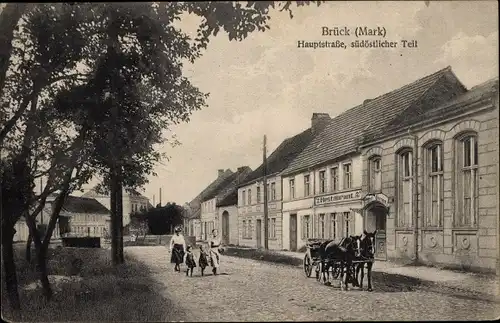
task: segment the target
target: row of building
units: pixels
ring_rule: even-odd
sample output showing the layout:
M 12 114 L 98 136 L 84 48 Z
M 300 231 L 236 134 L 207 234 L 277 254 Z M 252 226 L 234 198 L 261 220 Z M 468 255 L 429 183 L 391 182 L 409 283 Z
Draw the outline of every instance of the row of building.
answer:
M 109 237 L 110 233 L 111 214 L 110 209 L 111 202 L 109 194 L 100 193 L 95 187 L 81 196 L 68 196 L 66 199 L 60 212 L 59 220 L 53 232 L 53 238 L 58 239 L 64 236 L 87 237 L 85 236 L 98 237 Z M 148 198 L 134 190 L 123 190 L 122 198 L 123 212 L 123 223 L 126 228 L 130 221 L 130 215 L 134 212 L 146 209 L 152 208 Z M 16 233 L 14 237 L 14 241 L 19 242 L 28 240 L 29 230 L 24 218 L 22 218 L 15 224 Z M 49 196 L 46 205 L 37 219 L 39 225 L 48 224 L 55 200 L 55 196 Z
M 339 238 L 347 235 L 376 230 L 376 256 L 379 260 L 404 259 L 493 270 L 499 264 L 498 143 L 498 77 L 470 89 L 464 86 L 449 67 L 393 91 L 362 103 L 333 118 L 326 113 L 314 113 L 309 129 L 283 141 L 267 159 L 267 188 L 263 182 L 263 165 L 252 171 L 247 167 L 241 167 L 236 172 L 219 170 L 217 179 L 188 204 L 187 233 L 204 240 L 214 227 L 220 230 L 225 243 L 260 248 L 264 242 L 263 190 L 268 189 L 268 234 L 269 248 L 279 250 L 300 250 L 310 238 Z

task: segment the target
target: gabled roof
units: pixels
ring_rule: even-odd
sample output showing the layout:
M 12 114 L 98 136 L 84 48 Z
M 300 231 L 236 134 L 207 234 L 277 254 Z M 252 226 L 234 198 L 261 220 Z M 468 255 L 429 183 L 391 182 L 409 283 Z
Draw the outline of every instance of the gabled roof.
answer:
M 62 210 L 71 213 L 83 213 L 96 214 L 109 215 L 110 211 L 95 199 L 91 198 L 72 196 L 68 196 L 65 201 Z
M 307 146 L 310 143 L 314 136 L 311 127 L 301 133 L 286 139 L 277 147 L 267 159 L 267 175 L 278 173 L 284 170 Z M 258 179 L 264 176 L 264 165 L 262 164 L 246 178 L 244 183 L 240 184 L 239 187 L 245 186 Z
M 186 217 L 190 219 L 199 218 L 201 214 L 201 204 L 207 195 L 210 195 L 216 189 L 218 185 L 228 177 L 234 173 L 230 169 L 226 169 L 225 171 L 212 182 L 208 186 L 191 201 L 188 203 L 190 209 Z
M 100 197 L 108 197 L 110 196 L 109 192 L 101 192 L 98 190 L 98 186 L 94 186 L 93 188 L 83 194 L 82 193 L 82 197 L 87 197 L 91 198 Z M 127 189 L 123 188 L 123 194 L 126 195 L 136 197 L 141 197 L 148 200 L 149 203 L 149 198 L 146 197 L 135 189 Z
M 346 155 L 356 152 L 360 143 L 381 136 L 389 124 L 398 117 L 403 118 L 415 107 L 421 110 L 434 108 L 439 104 L 450 99 L 448 93 L 464 93 L 466 89 L 451 71 L 451 67 L 447 67 L 439 71 L 400 88 L 371 100 L 366 100 L 361 104 L 344 112 L 331 120 L 324 130 L 317 135 L 311 142 L 290 164 L 288 168 L 284 170 L 282 174 L 289 174 L 331 161 Z
M 232 190 L 236 189 L 239 183 L 245 180 L 248 175 L 252 170 L 247 165 L 242 167 L 238 168 L 236 172 L 231 175 L 221 182 L 211 193 L 206 196 L 203 200 L 204 201 L 212 199 L 216 197 L 220 200 L 224 199 L 227 195 L 231 194 Z
M 476 86 L 475 86 L 465 93 L 460 95 L 455 98 L 440 105 L 438 108 L 429 110 L 424 113 L 415 115 L 411 118 L 407 118 L 412 122 L 402 122 L 398 125 L 390 125 L 387 130 L 387 133 L 393 133 L 405 127 L 426 121 L 443 120 L 457 116 L 467 112 L 470 108 L 469 103 L 486 98 L 488 98 L 498 94 L 499 81 L 498 77 L 496 77 Z
M 222 207 L 226 206 L 237 205 L 238 203 L 238 192 L 237 188 L 233 188 L 232 192 L 219 202 L 217 204 L 218 207 Z

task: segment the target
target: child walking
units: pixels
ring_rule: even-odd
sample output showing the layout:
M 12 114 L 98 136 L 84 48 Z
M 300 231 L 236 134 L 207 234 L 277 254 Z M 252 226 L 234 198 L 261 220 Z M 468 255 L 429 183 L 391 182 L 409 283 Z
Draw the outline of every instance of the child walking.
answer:
M 208 268 L 208 256 L 203 247 L 203 245 L 200 245 L 200 251 L 199 264 L 201 271 L 201 275 L 204 276 L 204 271 L 207 266 Z
M 188 246 L 186 251 L 185 262 L 185 263 L 187 267 L 186 276 L 191 276 L 192 278 L 193 270 L 196 266 L 196 264 L 192 250 L 191 246 Z

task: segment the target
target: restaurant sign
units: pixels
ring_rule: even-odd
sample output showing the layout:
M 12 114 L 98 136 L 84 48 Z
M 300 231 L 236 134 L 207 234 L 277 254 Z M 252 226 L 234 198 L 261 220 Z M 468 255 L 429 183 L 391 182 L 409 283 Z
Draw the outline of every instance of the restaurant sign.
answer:
M 315 199 L 315 205 L 330 204 L 328 203 L 342 202 L 359 199 L 361 198 L 361 190 L 356 190 L 358 191 L 353 191 L 323 196 L 317 197 Z

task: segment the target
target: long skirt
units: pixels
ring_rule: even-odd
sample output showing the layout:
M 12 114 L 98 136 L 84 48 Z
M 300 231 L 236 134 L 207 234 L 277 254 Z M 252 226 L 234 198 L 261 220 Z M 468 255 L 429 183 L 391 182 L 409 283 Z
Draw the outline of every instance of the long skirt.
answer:
M 172 251 L 171 258 L 171 263 L 175 263 L 177 265 L 182 263 L 183 262 L 184 254 L 184 250 L 183 245 L 179 244 L 174 244 Z
M 210 251 L 210 258 L 211 266 L 214 268 L 219 268 L 220 264 L 220 254 L 218 248 L 218 247 L 216 248 L 211 248 Z

